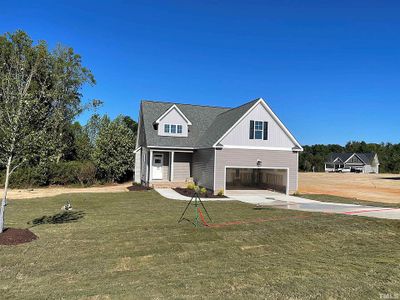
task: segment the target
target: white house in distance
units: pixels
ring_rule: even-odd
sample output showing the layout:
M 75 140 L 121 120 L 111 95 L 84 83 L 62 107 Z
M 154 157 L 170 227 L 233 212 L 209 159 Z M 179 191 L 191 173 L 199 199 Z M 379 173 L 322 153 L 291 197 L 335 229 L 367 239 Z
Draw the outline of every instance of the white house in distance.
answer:
M 376 153 L 331 153 L 325 163 L 325 172 L 347 172 L 370 173 L 379 173 L 379 162 L 378 157 Z
M 195 105 L 155 101 L 142 101 L 140 107 L 137 143 L 135 151 L 135 182 L 156 187 L 168 187 L 181 186 L 192 180 L 204 187 L 216 193 L 222 190 L 227 193 L 231 190 L 250 189 L 273 190 L 285 193 L 292 193 L 297 190 L 298 180 L 298 153 L 303 150 L 300 144 L 283 124 L 263 99 L 260 98 L 233 108 Z

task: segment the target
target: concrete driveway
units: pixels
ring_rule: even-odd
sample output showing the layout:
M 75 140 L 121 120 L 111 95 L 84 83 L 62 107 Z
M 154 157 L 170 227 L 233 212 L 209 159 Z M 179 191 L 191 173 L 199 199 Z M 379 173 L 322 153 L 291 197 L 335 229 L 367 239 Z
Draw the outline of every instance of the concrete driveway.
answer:
M 235 200 L 256 205 L 276 207 L 278 208 L 313 212 L 334 213 L 350 215 L 354 215 L 388 219 L 395 219 L 400 220 L 400 208 L 395 208 L 371 206 L 350 204 L 346 204 L 316 201 L 294 196 L 287 195 L 270 191 L 256 190 L 239 190 L 235 191 L 228 191 L 227 196 L 229 198 L 202 198 L 203 201 L 224 201 Z M 166 198 L 185 201 L 190 200 L 190 197 L 184 196 L 171 189 L 156 189 L 156 191 Z
M 336 213 L 340 214 L 364 216 L 371 217 L 389 219 L 395 219 L 400 220 L 400 208 L 395 208 L 360 205 L 325 202 L 317 201 L 268 191 L 252 190 L 242 190 L 238 191 L 229 191 L 228 197 L 231 199 L 262 206 L 269 206 L 278 208 L 313 212 Z

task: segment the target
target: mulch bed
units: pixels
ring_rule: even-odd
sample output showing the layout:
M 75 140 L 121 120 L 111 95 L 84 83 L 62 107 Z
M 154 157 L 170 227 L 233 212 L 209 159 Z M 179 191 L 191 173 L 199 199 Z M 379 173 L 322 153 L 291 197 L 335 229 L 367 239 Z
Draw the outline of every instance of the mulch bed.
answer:
M 127 189 L 130 191 L 142 191 L 151 190 L 152 188 L 137 184 L 138 185 L 133 185 L 128 187 Z
M 194 191 L 193 189 L 181 188 L 174 188 L 175 191 L 182 195 L 190 197 L 194 196 Z M 210 191 L 208 189 L 206 194 L 200 194 L 200 198 L 227 198 L 226 196 L 222 195 L 223 196 L 215 195 Z
M 0 233 L 0 245 L 16 245 L 24 243 L 30 242 L 37 239 L 38 237 L 32 232 L 28 229 L 27 229 L 6 228 L 3 232 L 4 233 Z

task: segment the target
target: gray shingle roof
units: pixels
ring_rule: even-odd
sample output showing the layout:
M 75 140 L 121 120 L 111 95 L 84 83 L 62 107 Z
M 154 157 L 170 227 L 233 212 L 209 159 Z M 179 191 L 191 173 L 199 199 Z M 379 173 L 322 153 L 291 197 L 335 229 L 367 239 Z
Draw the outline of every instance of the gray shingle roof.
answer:
M 196 148 L 207 148 L 212 147 L 215 142 L 231 127 L 235 124 L 237 120 L 259 100 L 257 99 L 236 108 L 232 108 L 192 105 L 167 102 L 150 101 L 146 100 L 142 101 L 141 106 L 145 136 L 145 140 L 141 146 L 185 147 Z M 188 137 L 181 137 L 159 136 L 157 130 L 154 129 L 153 124 L 158 118 L 174 104 L 179 108 L 186 117 L 190 120 L 193 125 L 189 126 L 189 133 Z
M 354 153 L 331 153 L 328 158 L 327 163 L 333 163 L 336 158 L 339 158 L 344 162 L 350 158 Z M 355 153 L 361 160 L 367 164 L 371 164 L 375 156 L 375 153 L 371 152 L 372 153 Z

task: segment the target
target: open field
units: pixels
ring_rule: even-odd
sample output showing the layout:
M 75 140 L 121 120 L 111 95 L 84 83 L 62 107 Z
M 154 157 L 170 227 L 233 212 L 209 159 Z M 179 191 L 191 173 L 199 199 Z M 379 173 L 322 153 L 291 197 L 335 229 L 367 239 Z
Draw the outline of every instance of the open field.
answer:
M 27 223 L 44 215 L 51 216 L 60 212 L 60 206 L 70 199 L 72 203 L 77 221 L 58 224 L 49 219 L 30 228 L 40 238 L 30 243 L 13 246 L 0 246 L 0 291 L 2 299 L 61 299 L 207 298 L 320 299 L 378 299 L 382 296 L 400 294 L 400 222 L 351 216 L 302 212 L 269 208 L 256 211 L 252 205 L 231 201 L 207 202 L 206 205 L 215 223 L 234 221 L 244 221 L 238 225 L 196 229 L 189 223 L 177 224 L 177 220 L 186 203 L 163 198 L 154 191 L 124 193 L 72 194 L 44 198 L 10 201 L 6 213 L 8 227 L 31 227 Z
M 133 184 L 129 182 L 130 183 L 117 184 L 100 186 L 82 187 L 72 187 L 54 186 L 37 188 L 17 189 L 9 189 L 8 196 L 9 199 L 27 199 L 34 198 L 51 197 L 60 195 L 64 194 L 89 193 L 102 193 L 125 192 L 129 192 L 128 187 Z M 0 195 L 4 194 L 3 193 L 3 189 L 0 188 Z
M 341 173 L 299 173 L 299 193 L 304 194 L 325 194 L 358 199 L 377 202 L 390 203 L 400 203 L 400 174 L 371 174 Z

